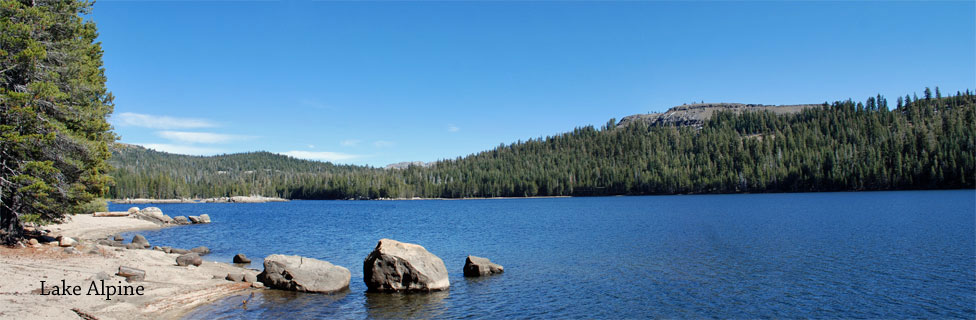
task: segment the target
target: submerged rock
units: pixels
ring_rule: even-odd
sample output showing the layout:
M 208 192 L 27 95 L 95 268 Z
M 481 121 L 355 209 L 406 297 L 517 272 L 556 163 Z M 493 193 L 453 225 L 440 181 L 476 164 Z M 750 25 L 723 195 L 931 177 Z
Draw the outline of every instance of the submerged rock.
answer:
M 450 285 L 448 273 L 443 260 L 428 251 L 423 247 L 416 244 L 404 243 L 389 239 L 381 239 L 372 253 L 370 253 L 364 261 L 364 280 L 369 291 L 382 291 L 387 292 L 394 291 L 435 291 L 448 289 Z
M 504 268 L 500 265 L 493 263 L 488 259 L 469 255 L 466 259 L 463 271 L 464 276 L 469 277 L 485 276 L 504 272 Z
M 334 265 L 329 262 L 311 258 L 275 254 L 264 258 L 264 271 L 257 275 L 257 279 L 271 288 L 303 292 L 324 293 L 333 293 L 348 288 L 351 277 L 349 270 L 343 267 Z

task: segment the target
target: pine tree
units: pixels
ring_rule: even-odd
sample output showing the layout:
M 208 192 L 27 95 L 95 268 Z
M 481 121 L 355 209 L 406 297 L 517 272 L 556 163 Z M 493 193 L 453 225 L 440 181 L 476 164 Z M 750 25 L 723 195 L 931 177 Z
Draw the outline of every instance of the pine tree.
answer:
M 94 23 L 83 19 L 91 10 L 91 3 L 84 1 L 24 1 L 9 0 L 0 2 L 0 113 L 0 154 L 3 160 L 0 169 L 0 241 L 10 243 L 22 237 L 22 220 L 57 221 L 67 214 L 104 208 L 95 198 L 107 192 L 111 179 L 106 173 L 111 169 L 106 160 L 110 157 L 109 144 L 116 139 L 105 118 L 112 112 L 112 96 L 106 91 L 101 46 L 95 40 L 97 35 Z

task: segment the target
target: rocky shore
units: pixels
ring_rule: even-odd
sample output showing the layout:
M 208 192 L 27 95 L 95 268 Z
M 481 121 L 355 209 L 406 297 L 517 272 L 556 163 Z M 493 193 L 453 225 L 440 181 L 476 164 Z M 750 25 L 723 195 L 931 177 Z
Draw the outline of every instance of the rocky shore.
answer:
M 144 236 L 137 234 L 127 241 L 118 233 L 139 230 L 148 230 L 193 223 L 211 223 L 208 215 L 171 218 L 156 207 L 141 208 L 133 207 L 124 212 L 105 212 L 88 215 L 75 215 L 62 224 L 28 228 L 28 239 L 12 247 L 0 247 L 0 294 L 0 318 L 31 319 L 58 319 L 79 317 L 83 319 L 142 319 L 179 318 L 198 306 L 250 290 L 267 288 L 312 293 L 330 294 L 348 290 L 351 278 L 350 270 L 323 260 L 306 257 L 275 254 L 265 257 L 262 272 L 244 268 L 251 261 L 241 253 L 233 258 L 235 265 L 205 261 L 200 257 L 211 253 L 207 247 L 184 249 L 154 245 Z M 363 262 L 363 277 L 369 292 L 431 292 L 449 290 L 450 281 L 444 261 L 420 245 L 382 238 Z M 486 258 L 467 256 L 463 272 L 466 277 L 487 276 L 504 272 L 504 268 Z
M 123 245 L 106 236 L 128 231 L 158 229 L 166 225 L 132 217 L 95 217 L 91 215 L 75 215 L 66 223 L 42 227 L 50 232 L 47 236 L 50 242 L 31 241 L 24 247 L 0 247 L 0 295 L 0 318 L 29 319 L 144 319 L 177 318 L 196 307 L 230 295 L 242 293 L 259 284 L 232 280 L 255 279 L 256 271 L 224 263 L 198 261 L 198 265 L 178 266 L 179 249 L 171 249 L 168 254 L 163 248 L 149 249 L 144 237 Z M 130 277 L 135 277 L 133 283 L 126 280 Z M 106 296 L 110 291 L 117 294 Z

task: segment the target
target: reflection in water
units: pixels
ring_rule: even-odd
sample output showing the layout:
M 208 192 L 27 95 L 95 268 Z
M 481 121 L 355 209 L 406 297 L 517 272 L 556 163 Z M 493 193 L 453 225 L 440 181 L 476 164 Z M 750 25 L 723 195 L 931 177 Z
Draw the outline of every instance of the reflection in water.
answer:
M 429 293 L 365 293 L 365 305 L 369 317 L 376 318 L 403 318 L 422 319 L 437 318 L 441 316 L 445 313 L 447 307 L 444 300 L 449 297 L 449 291 L 440 291 Z
M 184 317 L 184 319 L 238 319 L 242 318 L 259 319 L 310 319 L 336 317 L 344 314 L 341 307 L 329 307 L 334 303 L 341 301 L 349 294 L 349 289 L 333 294 L 316 294 L 277 290 L 258 290 L 249 301 L 245 310 L 242 303 L 251 294 L 234 296 L 223 299 L 213 304 L 200 307 Z

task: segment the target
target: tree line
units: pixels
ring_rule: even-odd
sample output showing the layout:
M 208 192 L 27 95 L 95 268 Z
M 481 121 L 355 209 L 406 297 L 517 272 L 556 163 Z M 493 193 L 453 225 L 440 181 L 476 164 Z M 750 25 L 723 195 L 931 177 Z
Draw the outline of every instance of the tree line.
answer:
M 503 197 L 633 195 L 703 193 L 781 192 L 973 188 L 976 173 L 974 115 L 976 98 L 969 90 L 946 97 L 927 88 L 923 97 L 911 96 L 898 97 L 892 110 L 882 95 L 868 98 L 865 102 L 839 101 L 789 115 L 776 115 L 771 112 L 717 113 L 701 128 L 674 126 L 649 126 L 640 122 L 618 128 L 613 119 L 599 129 L 588 125 L 563 134 L 513 143 L 471 155 L 403 169 L 385 169 L 310 161 L 264 152 L 202 157 L 166 154 L 132 146 L 120 146 L 113 151 L 115 185 L 108 192 L 111 198 L 192 198 L 243 195 L 260 195 L 299 199 L 339 199 Z

